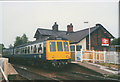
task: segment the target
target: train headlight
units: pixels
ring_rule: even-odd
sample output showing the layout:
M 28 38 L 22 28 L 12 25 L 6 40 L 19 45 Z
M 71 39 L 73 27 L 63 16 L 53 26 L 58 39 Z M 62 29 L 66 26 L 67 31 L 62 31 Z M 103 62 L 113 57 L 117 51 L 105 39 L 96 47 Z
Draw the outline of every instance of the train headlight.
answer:
M 66 57 L 69 57 L 67 54 Z
M 54 55 L 51 57 L 54 58 Z

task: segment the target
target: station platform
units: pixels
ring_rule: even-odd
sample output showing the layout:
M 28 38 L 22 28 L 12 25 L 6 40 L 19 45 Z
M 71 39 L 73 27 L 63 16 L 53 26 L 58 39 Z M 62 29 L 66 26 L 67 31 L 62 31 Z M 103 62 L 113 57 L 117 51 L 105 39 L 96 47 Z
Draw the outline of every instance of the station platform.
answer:
M 11 75 L 18 74 L 18 73 L 9 62 L 8 64 L 8 69 L 9 67 L 8 74 L 9 75 Z
M 120 73 L 120 71 L 117 69 L 112 70 L 111 68 L 111 70 L 107 67 L 101 65 L 90 63 L 85 63 L 87 62 L 81 63 L 83 62 L 77 62 L 73 61 L 71 62 L 82 66 L 97 72 L 102 74 L 105 75 L 117 74 Z

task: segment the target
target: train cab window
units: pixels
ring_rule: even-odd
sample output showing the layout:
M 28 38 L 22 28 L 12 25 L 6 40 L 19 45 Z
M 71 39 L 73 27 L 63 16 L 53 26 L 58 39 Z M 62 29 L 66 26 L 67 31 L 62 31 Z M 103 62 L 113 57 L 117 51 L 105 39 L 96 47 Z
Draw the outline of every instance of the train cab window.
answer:
M 37 51 L 36 45 L 34 45 L 34 53 L 38 52 Z
M 70 46 L 71 51 L 75 51 L 75 46 L 73 45 Z
M 50 45 L 50 51 L 52 52 L 56 51 L 56 47 L 55 42 L 51 42 L 49 43 Z
M 38 51 L 38 53 L 42 53 L 42 48 L 41 44 L 39 44 Z
M 57 42 L 57 47 L 58 51 L 63 51 L 62 42 Z
M 81 45 L 76 45 L 76 51 L 81 51 L 82 47 Z
M 64 51 L 69 51 L 68 44 L 68 42 L 64 42 Z

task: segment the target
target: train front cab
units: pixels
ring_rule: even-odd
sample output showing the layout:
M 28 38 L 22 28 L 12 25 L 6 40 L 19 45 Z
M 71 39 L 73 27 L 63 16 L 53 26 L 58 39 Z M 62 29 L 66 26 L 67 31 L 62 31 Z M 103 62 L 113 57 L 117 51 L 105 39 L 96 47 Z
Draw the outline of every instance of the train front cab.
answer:
M 48 61 L 53 63 L 54 64 L 67 64 L 71 62 L 71 57 L 70 48 L 69 41 L 67 40 L 47 40 L 46 43 L 46 60 L 48 60 Z

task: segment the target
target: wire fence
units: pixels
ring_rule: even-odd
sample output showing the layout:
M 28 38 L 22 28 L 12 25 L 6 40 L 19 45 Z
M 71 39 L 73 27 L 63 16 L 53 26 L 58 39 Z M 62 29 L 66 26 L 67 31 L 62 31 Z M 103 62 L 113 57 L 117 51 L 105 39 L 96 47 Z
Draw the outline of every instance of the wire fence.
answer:
M 120 64 L 120 52 L 117 52 L 110 51 L 106 52 L 106 61 L 105 62 L 107 63 Z

